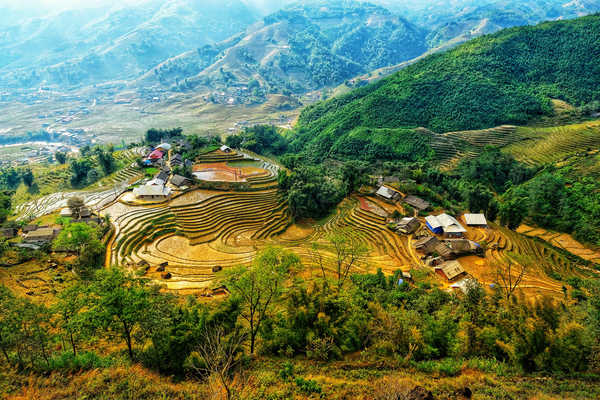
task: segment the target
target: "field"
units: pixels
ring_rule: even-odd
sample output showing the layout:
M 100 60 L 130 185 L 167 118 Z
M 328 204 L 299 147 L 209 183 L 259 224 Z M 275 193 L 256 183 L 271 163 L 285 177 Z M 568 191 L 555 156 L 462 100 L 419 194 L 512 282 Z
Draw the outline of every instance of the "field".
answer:
M 527 139 L 510 145 L 505 148 L 505 151 L 515 156 L 517 160 L 530 164 L 543 164 L 561 161 L 569 156 L 578 153 L 587 152 L 596 149 L 600 146 L 600 121 L 597 120 L 576 124 L 552 127 L 519 127 L 516 131 L 517 136 Z

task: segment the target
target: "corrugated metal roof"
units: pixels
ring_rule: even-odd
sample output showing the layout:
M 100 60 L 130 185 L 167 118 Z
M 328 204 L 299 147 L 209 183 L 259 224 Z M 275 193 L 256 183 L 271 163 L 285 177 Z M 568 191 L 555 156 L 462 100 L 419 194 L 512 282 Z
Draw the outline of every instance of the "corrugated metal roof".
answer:
M 483 214 L 464 214 L 465 221 L 467 225 L 487 225 L 487 221 L 485 215 Z

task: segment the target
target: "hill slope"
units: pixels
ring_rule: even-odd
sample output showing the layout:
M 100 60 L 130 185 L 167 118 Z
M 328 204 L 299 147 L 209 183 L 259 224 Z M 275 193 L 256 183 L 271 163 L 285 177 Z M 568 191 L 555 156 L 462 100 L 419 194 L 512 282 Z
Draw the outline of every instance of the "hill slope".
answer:
M 595 61 L 600 53 L 600 15 L 595 15 L 574 20 L 545 23 L 532 27 L 513 28 L 471 41 L 447 53 L 433 55 L 377 83 L 354 91 L 346 95 L 307 108 L 301 115 L 293 148 L 298 151 L 310 144 L 314 147 L 311 153 L 325 154 L 352 131 L 359 128 L 396 129 L 400 127 L 422 126 L 438 132 L 487 128 L 503 124 L 524 124 L 536 116 L 552 114 L 553 110 L 551 99 L 560 99 L 577 106 L 600 100 L 600 93 L 596 90 L 600 82 L 600 65 Z
M 370 4 L 347 0 L 342 2 L 318 1 L 296 4 L 268 16 L 242 33 L 224 42 L 180 55 L 164 62 L 145 75 L 141 81 L 143 85 L 161 84 L 182 89 L 196 89 L 200 86 L 215 88 L 248 84 L 252 80 L 258 81 L 261 86 L 273 91 L 284 89 L 299 93 L 337 84 L 360 73 L 414 58 L 427 50 L 425 40 L 426 32 L 383 8 Z
M 141 6 L 129 5 L 118 8 L 97 8 L 65 11 L 54 15 L 30 19 L 2 30 L 0 34 L 0 51 L 3 55 L 0 65 L 0 87 L 34 87 L 41 84 L 58 85 L 62 88 L 100 83 L 107 80 L 126 79 L 134 78 L 168 58 L 193 48 L 225 39 L 256 21 L 257 17 L 241 0 L 216 1 L 184 0 L 170 0 L 166 1 L 148 0 Z

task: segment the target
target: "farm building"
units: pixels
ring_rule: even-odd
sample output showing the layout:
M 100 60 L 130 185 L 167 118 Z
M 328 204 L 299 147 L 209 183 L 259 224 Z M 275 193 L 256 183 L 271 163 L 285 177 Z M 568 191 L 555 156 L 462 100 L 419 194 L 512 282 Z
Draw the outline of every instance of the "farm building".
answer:
M 430 231 L 436 234 L 442 234 L 447 237 L 462 237 L 466 231 L 464 227 L 453 217 L 447 214 L 443 214 L 436 216 L 426 216 L 426 224 Z
M 170 174 L 170 173 L 164 170 L 163 170 L 157 174 L 155 178 L 163 181 L 163 183 L 166 183 L 168 181 Z
M 171 151 L 171 145 L 167 143 L 162 143 L 155 148 L 163 151 L 166 152 L 168 152 L 170 149 Z
M 26 225 L 22 227 L 22 232 L 26 234 L 27 233 L 34 231 L 40 228 L 40 226 L 36 225 Z M 48 226 L 43 226 L 46 227 Z
M 478 243 L 465 239 L 452 239 L 450 240 L 445 240 L 446 245 L 458 256 L 474 254 L 483 255 L 483 249 Z
M 1 229 L 0 230 L 0 236 L 4 237 L 5 238 L 13 238 L 17 236 L 18 230 L 15 228 L 3 228 Z
M 66 207 L 61 210 L 60 215 L 61 217 L 72 218 L 75 214 L 71 208 L 70 207 Z M 82 207 L 79 212 L 80 219 L 81 218 L 86 218 L 90 217 L 92 213 L 88 207 Z
M 435 268 L 436 273 L 437 273 L 444 277 L 449 281 L 451 281 L 458 277 L 464 275 L 465 271 L 460 263 L 455 260 L 451 260 L 453 261 L 448 261 L 442 264 Z
M 420 223 L 419 222 L 416 218 L 410 217 L 406 217 L 401 219 L 399 223 L 397 224 L 396 229 L 399 232 L 406 234 L 410 234 L 414 232 L 420 227 Z
M 387 186 L 381 186 L 376 193 L 377 196 L 389 202 L 394 202 L 400 199 L 401 197 L 401 193 Z
M 48 243 L 52 241 L 57 236 L 61 229 L 57 228 L 45 227 L 46 228 L 41 228 L 30 232 L 26 234 L 23 240 L 27 243 L 33 243 L 37 244 Z
M 170 165 L 172 168 L 183 165 L 183 159 L 181 155 L 182 154 L 176 154 L 172 156 L 170 160 Z
M 414 243 L 414 246 L 417 251 L 421 251 L 425 253 L 433 252 L 433 250 L 437 245 L 440 241 L 435 237 L 431 236 L 427 236 L 419 239 Z
M 430 203 L 416 196 L 411 195 L 407 195 L 403 200 L 405 203 L 415 208 L 420 211 L 422 211 L 426 210 L 430 207 Z
M 483 227 L 487 227 L 487 222 L 486 218 L 484 214 L 464 214 L 464 219 L 467 226 Z
M 133 193 L 138 199 L 145 200 L 165 200 L 169 198 L 171 194 L 171 189 L 163 185 L 145 185 L 133 189 Z
M 231 153 L 232 151 L 233 150 L 229 147 L 225 145 L 224 145 L 220 147 L 220 151 L 226 153 Z
M 158 149 L 157 149 L 153 151 L 148 155 L 148 159 L 153 160 L 158 160 L 163 158 L 164 153 Z
M 189 186 L 192 184 L 192 180 L 183 176 L 179 175 L 174 175 L 171 179 L 170 183 L 174 186 L 179 187 Z

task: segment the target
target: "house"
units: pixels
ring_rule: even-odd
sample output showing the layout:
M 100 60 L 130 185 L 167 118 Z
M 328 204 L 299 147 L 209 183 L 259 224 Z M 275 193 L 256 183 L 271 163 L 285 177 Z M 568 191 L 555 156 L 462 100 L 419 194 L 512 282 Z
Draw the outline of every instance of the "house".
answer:
M 465 271 L 460 263 L 455 260 L 451 260 L 453 261 L 448 261 L 443 263 L 434 269 L 438 273 L 449 281 L 451 281 L 458 277 L 464 275 Z
M 159 160 L 163 158 L 164 153 L 158 149 L 156 149 L 149 154 L 148 157 L 149 160 Z
M 73 217 L 75 213 L 73 211 L 70 207 L 65 207 L 67 208 L 63 208 L 60 212 L 60 216 L 62 217 L 71 218 Z M 79 211 L 79 217 L 82 218 L 87 218 L 91 217 L 92 213 L 88 207 L 82 207 Z
M 232 150 L 229 146 L 223 145 L 220 147 L 220 151 L 226 153 L 231 153 L 232 151 Z
M 170 171 L 168 172 L 164 170 L 162 170 L 156 175 L 155 179 L 157 179 L 163 181 L 163 184 L 167 182 L 169 178 L 170 174 Z
M 172 148 L 170 144 L 166 143 L 162 143 L 155 148 L 161 150 L 167 153 Z
M 399 223 L 395 226 L 397 231 L 405 234 L 409 234 L 413 233 L 420 227 L 420 223 L 419 222 L 416 218 L 412 217 L 406 217 L 401 219 Z
M 436 237 L 432 236 L 427 236 L 417 240 L 414 244 L 414 246 L 417 251 L 421 251 L 427 254 L 428 253 L 432 252 L 435 247 L 439 242 L 439 241 Z
M 441 235 L 442 234 L 446 237 L 462 237 L 467 230 L 453 217 L 447 214 L 442 214 L 437 216 L 428 216 L 425 218 L 427 227 L 429 228 L 431 232 Z
M 467 294 L 471 288 L 476 287 L 478 284 L 477 280 L 471 277 L 460 280 L 450 286 L 453 289 L 457 289 L 461 291 L 465 294 Z
M 36 230 L 41 227 L 37 225 L 26 225 L 22 227 L 22 232 L 25 234 Z
M 422 252 L 427 255 L 433 255 L 436 257 L 440 257 L 444 260 L 451 260 L 456 258 L 456 256 L 450 247 L 435 237 L 431 236 L 422 238 L 416 241 L 414 245 L 416 250 Z
M 483 255 L 483 249 L 478 243 L 465 239 L 453 239 L 449 240 L 445 240 L 444 242 L 452 251 L 457 257 L 465 255 L 473 255 L 471 254 Z
M 170 160 L 170 165 L 173 169 L 174 168 L 178 166 L 182 166 L 183 164 L 183 159 L 181 155 L 182 154 L 176 154 L 172 156 Z
M 422 211 L 426 210 L 430 207 L 430 203 L 416 196 L 411 195 L 407 195 L 403 200 L 405 203 L 415 208 L 420 211 Z
M 174 175 L 171 179 L 170 183 L 174 186 L 178 187 L 178 188 L 192 185 L 192 180 L 183 176 L 179 175 Z
M 464 219 L 467 226 L 482 227 L 487 227 L 487 222 L 486 218 L 484 214 L 464 214 Z
M 32 243 L 37 244 L 50 243 L 57 236 L 60 231 L 60 228 L 45 227 L 30 232 L 26 234 L 23 240 L 26 243 Z
M 381 186 L 376 193 L 376 195 L 386 201 L 390 202 L 394 202 L 400 199 L 401 197 L 401 193 L 387 186 Z
M 18 229 L 16 228 L 1 228 L 0 231 L 0 235 L 5 238 L 12 238 L 16 237 L 18 233 Z
M 145 200 L 166 200 L 170 197 L 171 193 L 171 189 L 163 185 L 144 185 L 133 189 L 133 193 L 138 199 Z

